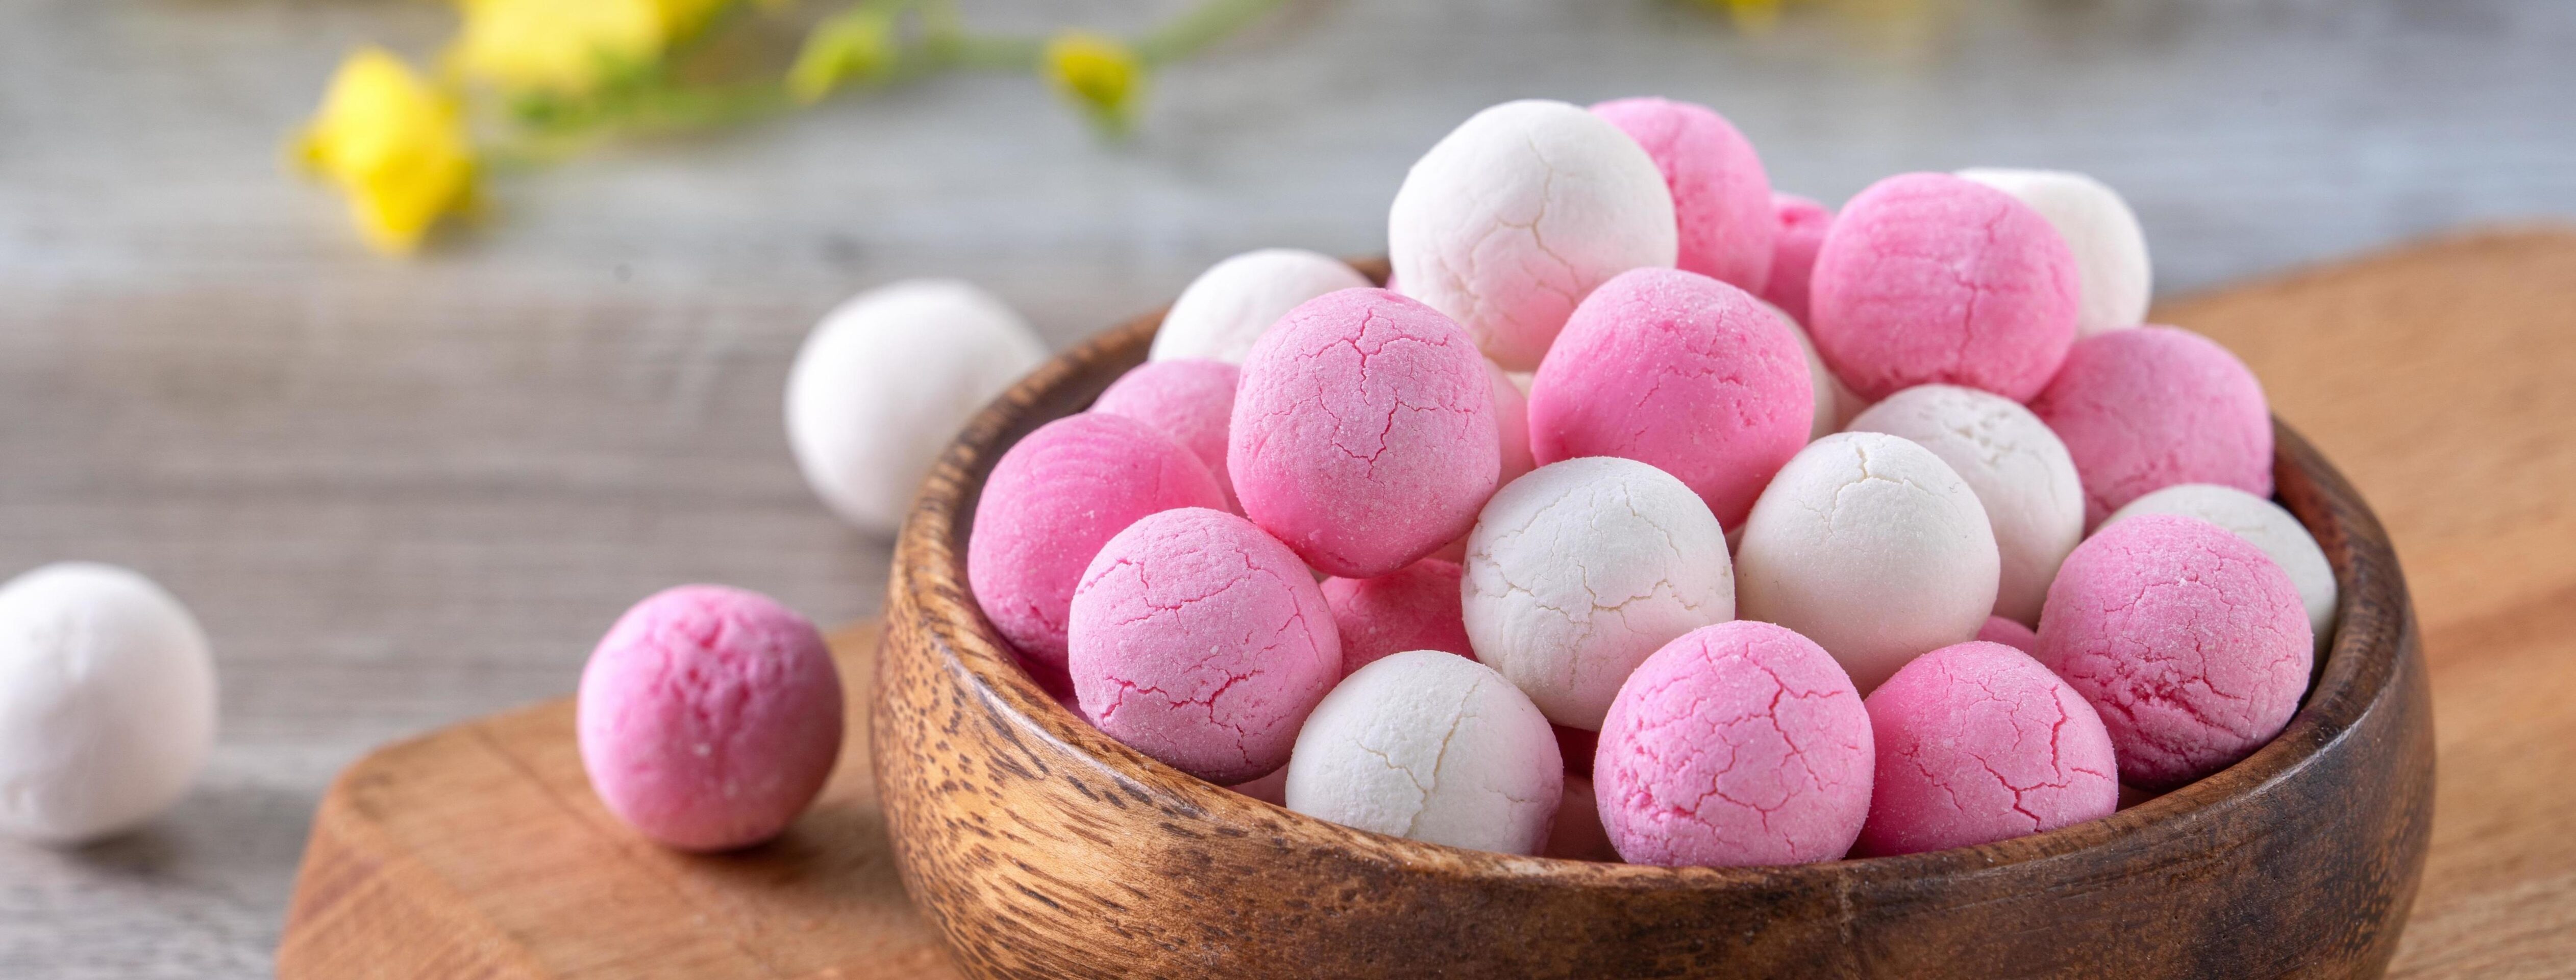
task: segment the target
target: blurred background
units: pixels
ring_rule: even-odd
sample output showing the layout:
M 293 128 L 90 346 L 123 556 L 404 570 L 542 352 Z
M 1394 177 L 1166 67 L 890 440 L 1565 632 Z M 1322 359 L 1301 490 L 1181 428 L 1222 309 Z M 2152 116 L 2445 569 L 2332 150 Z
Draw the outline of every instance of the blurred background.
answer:
M 1509 98 L 1665 95 L 1715 106 L 1757 143 L 1775 186 L 1836 203 L 1886 173 L 1992 165 L 2083 169 L 2125 193 L 2152 241 L 2160 299 L 2468 226 L 2576 218 L 2576 5 L 2560 0 L 2011 0 L 1786 4 L 1771 27 L 1750 31 L 1727 9 L 1658 0 L 1295 1 L 1157 76 L 1126 140 L 1107 140 L 1031 76 L 1002 72 L 949 73 L 737 126 L 618 141 L 484 184 L 481 206 L 404 259 L 369 252 L 331 189 L 292 177 L 285 148 L 347 50 L 370 41 L 425 62 L 456 29 L 457 9 L 431 0 L 0 0 L 0 577 L 66 557 L 123 563 L 159 580 L 192 606 L 213 640 L 223 684 L 221 745 L 194 793 L 144 832 L 68 853 L 0 843 L 0 977 L 265 977 L 314 803 L 336 771 L 379 742 L 570 690 L 592 642 L 636 598 L 676 582 L 719 581 L 767 592 L 828 625 L 881 608 L 888 544 L 836 522 L 799 481 L 780 422 L 781 387 L 797 344 L 826 308 L 862 288 L 907 275 L 964 276 L 1017 305 L 1056 347 L 1163 302 L 1214 259 L 1272 244 L 1357 256 L 1382 251 L 1386 207 L 1409 162 L 1475 109 Z M 967 20 L 998 31 L 1141 30 L 1187 2 L 964 0 Z

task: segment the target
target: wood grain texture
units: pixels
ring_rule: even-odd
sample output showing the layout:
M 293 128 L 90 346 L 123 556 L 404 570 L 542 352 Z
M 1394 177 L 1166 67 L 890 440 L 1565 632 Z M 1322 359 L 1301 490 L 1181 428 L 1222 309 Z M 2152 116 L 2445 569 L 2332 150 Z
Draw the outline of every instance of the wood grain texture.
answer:
M 2317 535 L 2343 588 L 2339 629 L 2302 709 L 2272 742 L 2232 768 L 2130 810 L 2042 835 L 1933 853 L 1775 868 L 1661 868 L 1496 855 L 1360 832 L 1284 810 L 1184 775 L 1102 735 L 1037 687 L 973 603 L 963 569 L 973 503 L 997 456 L 1032 428 L 1081 408 L 1144 355 L 1159 316 L 1146 316 L 1108 332 L 1034 372 L 973 421 L 934 471 L 898 541 L 873 722 L 876 770 L 905 886 L 975 977 L 1334 977 L 1359 975 L 1861 977 L 2378 977 L 2392 957 L 2424 863 L 2433 791 L 2433 723 L 2412 608 L 2386 533 L 2352 487 L 2290 428 L 2278 428 L 2279 497 Z
M 2220 339 L 2256 369 L 2278 414 L 2298 426 L 2361 487 L 2392 533 L 2419 607 L 2433 689 L 2440 774 L 2430 857 L 2415 912 L 2391 974 L 2402 977 L 2545 978 L 2576 971 L 2576 689 L 2576 498 L 2576 309 L 2576 230 L 2542 228 L 2462 236 L 2267 280 L 2169 306 L 2158 315 Z
M 867 726 L 851 725 L 839 766 L 814 807 L 775 841 L 724 855 L 692 855 L 660 848 L 634 834 L 598 803 L 584 776 L 575 742 L 573 706 L 568 698 L 479 721 L 385 748 L 344 773 L 321 803 L 278 955 L 278 975 L 286 980 L 477 977 L 513 980 L 612 978 L 932 978 L 949 973 L 936 937 L 911 912 L 897 884 L 869 766 Z M 879 631 L 863 625 L 831 638 L 853 712 L 865 710 Z
M 2556 448 L 2576 440 L 2576 335 L 2564 329 L 2566 309 L 2576 309 L 2576 233 L 2548 230 L 2453 239 L 2258 283 L 2162 309 L 2159 317 L 2213 334 L 2243 353 L 2267 382 L 2276 407 L 2359 481 L 2396 538 L 2422 609 L 2440 763 L 2429 864 L 2391 975 L 2415 978 L 2558 977 L 2576 960 L 2576 712 L 2576 643 L 2576 537 L 2564 532 L 2568 506 L 2550 490 L 2576 480 L 2576 457 Z M 865 772 L 846 755 L 824 806 L 796 834 L 832 842 L 795 860 L 846 861 L 848 890 L 772 885 L 799 880 L 754 851 L 746 874 L 643 846 L 616 830 L 584 790 L 571 745 L 569 706 L 557 703 L 382 750 L 339 784 L 350 791 L 368 771 L 377 816 L 334 799 L 321 814 L 284 963 L 290 980 L 311 976 L 435 976 L 451 964 L 493 965 L 495 976 L 547 976 L 548 947 L 737 950 L 732 962 L 688 961 L 709 976 L 781 976 L 750 951 L 784 943 L 839 949 L 855 930 L 883 955 L 811 974 L 859 979 L 950 975 L 931 927 L 910 910 L 889 867 L 882 820 L 866 818 Z M 448 864 L 526 861 L 489 843 L 506 838 L 582 855 L 556 879 L 465 871 Z M 455 786 L 448 769 L 473 769 L 510 787 L 485 793 L 507 804 L 462 807 L 446 795 L 402 804 L 400 786 Z M 606 881 L 657 924 L 643 939 L 603 939 L 599 927 L 628 920 L 591 907 Z M 868 696 L 858 637 L 838 637 L 854 703 Z M 765 929 L 757 917 L 826 923 L 808 931 Z M 380 820 L 426 824 L 400 832 L 343 829 Z M 2521 556 L 2503 575 L 2476 559 L 2483 554 Z M 493 774 L 497 757 L 527 760 L 515 776 Z M 2449 434 L 2446 440 L 2390 435 L 2391 427 Z M 2341 345 L 2329 361 L 2313 355 L 2332 339 Z M 645 976 L 650 963 L 617 961 Z

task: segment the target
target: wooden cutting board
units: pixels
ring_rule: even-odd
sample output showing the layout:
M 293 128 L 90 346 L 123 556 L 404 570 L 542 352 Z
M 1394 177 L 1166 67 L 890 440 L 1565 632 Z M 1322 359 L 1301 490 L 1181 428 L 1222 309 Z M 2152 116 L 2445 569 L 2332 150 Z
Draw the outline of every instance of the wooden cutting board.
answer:
M 2534 230 L 2473 234 L 2251 284 L 2159 308 L 2158 319 L 2207 332 L 2242 355 L 2264 380 L 2276 410 L 2318 444 L 2368 496 L 2395 538 L 2418 603 L 2434 686 L 2439 768 L 2433 848 L 2415 912 L 2391 975 L 2411 977 L 2561 977 L 2576 967 L 2576 502 L 2576 231 Z M 867 726 L 855 723 L 824 798 L 780 840 L 737 854 L 695 857 L 662 850 L 628 833 L 589 793 L 575 747 L 568 698 L 449 728 L 377 751 L 347 770 L 321 802 L 279 952 L 279 976 L 292 980 L 367 978 L 877 978 L 954 976 L 935 934 L 911 911 L 893 867 L 867 763 Z M 878 633 L 864 624 L 833 637 L 854 712 L 864 711 Z

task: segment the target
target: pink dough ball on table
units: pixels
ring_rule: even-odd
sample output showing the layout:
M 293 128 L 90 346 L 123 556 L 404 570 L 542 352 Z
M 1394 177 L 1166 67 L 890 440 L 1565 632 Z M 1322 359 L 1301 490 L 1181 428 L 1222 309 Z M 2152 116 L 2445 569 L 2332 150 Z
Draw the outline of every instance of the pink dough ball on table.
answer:
M 2016 621 L 1999 616 L 1992 616 L 1977 633 L 1976 640 L 2008 646 L 2027 654 L 2036 654 L 2038 638 L 2034 630 Z
M 2085 493 L 2087 526 L 2098 524 L 2114 510 L 2147 493 L 2179 484 L 2204 483 L 2233 487 L 2263 498 L 2272 495 L 2273 434 L 2267 400 L 2257 378 L 2240 360 L 2216 342 L 2177 327 L 2152 326 L 2096 334 L 2074 345 L 2061 371 L 2029 406 L 2057 433 L 2073 458 Z
M 842 744 L 844 699 L 837 672 L 821 636 L 806 619 L 759 594 L 715 585 L 689 585 L 666 590 L 642 601 L 621 616 L 593 652 L 580 679 L 576 710 L 578 747 L 591 785 L 609 810 L 650 839 L 684 850 L 713 851 L 746 846 L 778 835 L 814 800 L 833 767 Z
M 1864 399 L 1875 401 L 1902 389 L 1928 383 L 1955 383 L 2026 402 L 2050 381 L 2075 338 L 2081 284 L 2073 253 L 2041 214 L 2002 191 L 1947 174 L 1910 173 L 1881 180 L 1847 203 L 1820 245 L 1811 279 L 1809 331 L 1828 365 Z
M 1061 670 L 1065 664 L 1068 608 L 1077 582 L 1102 544 L 1144 515 L 1181 507 L 1226 508 L 1225 492 L 1199 459 L 1176 441 L 1144 423 L 1118 415 L 1087 412 L 1052 421 L 1023 438 L 999 459 L 980 494 L 968 546 L 968 579 L 976 601 L 1004 638 L 1043 672 Z
M 1228 463 L 1244 514 L 1325 574 L 1359 579 L 1390 573 L 1430 554 L 1466 533 L 1497 485 L 1502 457 L 1490 369 L 1465 331 L 1433 308 L 1383 290 L 1351 288 L 1316 298 L 1294 309 L 1257 343 L 1245 362 L 1232 417 Z
M 1587 456 L 1612 456 L 1644 462 L 1670 473 L 1699 495 L 1724 527 L 1738 527 L 1772 475 L 1808 442 L 1815 402 L 1810 374 L 1797 338 L 1786 324 L 1743 290 L 1695 273 L 1652 268 L 1627 271 L 1603 284 L 1579 305 L 1533 379 L 1529 410 L 1533 455 L 1541 465 Z
M 1341 649 L 1331 610 L 1307 569 L 1286 547 L 1241 517 L 1208 508 L 1185 508 L 1148 515 L 1110 539 L 1085 571 L 1071 602 L 1069 668 L 1082 712 L 1102 731 L 1145 754 L 1205 780 L 1230 785 L 1253 781 L 1285 764 L 1305 717 L 1341 677 Z
M 1168 435 L 1199 458 L 1210 469 L 1231 508 L 1235 499 L 1226 465 L 1227 437 L 1232 406 L 1240 372 L 1235 364 L 1211 359 L 1179 359 L 1147 362 L 1127 372 L 1099 396 L 1091 410 L 1136 419 Z
M 2097 709 L 2117 750 L 2121 780 L 2149 790 L 2167 790 L 2212 774 L 2251 754 L 2286 726 L 2307 686 L 2314 654 L 2308 620 L 2290 578 L 2260 549 L 2218 526 L 2194 518 L 2150 514 L 2113 523 L 2077 547 L 2051 587 L 2042 619 L 2037 659 L 2065 679 Z
M 1677 267 L 1751 290 L 1761 289 L 1769 280 L 1777 227 L 1767 175 L 1754 147 L 1726 118 L 1703 105 L 1642 96 L 1599 103 L 1589 108 L 1633 138 L 1654 161 L 1672 198 L 1679 236 Z
M 1868 819 L 1858 841 L 1859 854 L 1896 855 L 1989 843 L 2045 831 L 2112 814 L 2119 796 L 2112 742 L 2095 710 L 2066 683 L 2024 653 L 2000 644 L 1973 641 L 1936 650 L 1913 660 L 1867 697 L 1865 703 L 1874 733 L 1877 762 Z
M 1771 197 L 1776 225 L 1771 271 L 1759 295 L 1802 324 L 1808 321 L 1810 313 L 1810 280 L 1818 251 L 1833 220 L 1834 213 L 1818 202 L 1801 196 L 1775 192 Z
M 1751 621 L 1731 621 L 1701 628 L 1672 641 L 1638 667 L 1615 698 L 1602 729 L 1593 772 L 1603 825 L 1621 857 L 1632 863 L 1677 866 L 1779 865 L 1836 859 L 1848 853 L 1868 816 L 1875 756 L 1869 715 L 1849 678 L 1824 649 L 1785 627 Z
M 1462 617 L 1462 567 L 1455 562 L 1425 559 L 1386 575 L 1363 579 L 1334 577 L 1324 580 L 1319 586 L 1337 624 L 1343 658 L 1343 676 L 1390 654 L 1414 650 L 1443 651 L 1474 659 Z

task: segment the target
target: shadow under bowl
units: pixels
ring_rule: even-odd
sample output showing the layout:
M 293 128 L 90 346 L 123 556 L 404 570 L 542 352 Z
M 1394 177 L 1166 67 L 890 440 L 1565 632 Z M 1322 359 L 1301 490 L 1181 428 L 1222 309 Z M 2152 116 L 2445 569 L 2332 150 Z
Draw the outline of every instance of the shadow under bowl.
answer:
M 1387 837 L 1293 813 L 1188 776 L 1122 745 L 1074 716 L 1027 675 L 975 604 L 965 578 L 966 539 L 983 480 L 1000 454 L 1035 426 L 1078 410 L 1145 356 L 1159 313 L 1116 327 L 1047 363 L 977 416 L 927 481 L 897 545 L 873 717 L 873 763 L 904 885 L 968 974 L 981 977 L 1689 976 L 1906 978 L 2376 976 L 2385 970 L 2417 888 L 2428 840 L 2434 760 L 2429 696 L 2410 599 L 2385 531 L 2354 490 L 2300 435 L 2276 422 L 2278 495 L 2327 551 L 2341 587 L 2339 627 L 2299 712 L 2271 743 L 2227 770 L 2110 817 L 1995 844 L 1910 855 L 1763 868 L 1663 868 L 1493 854 Z

